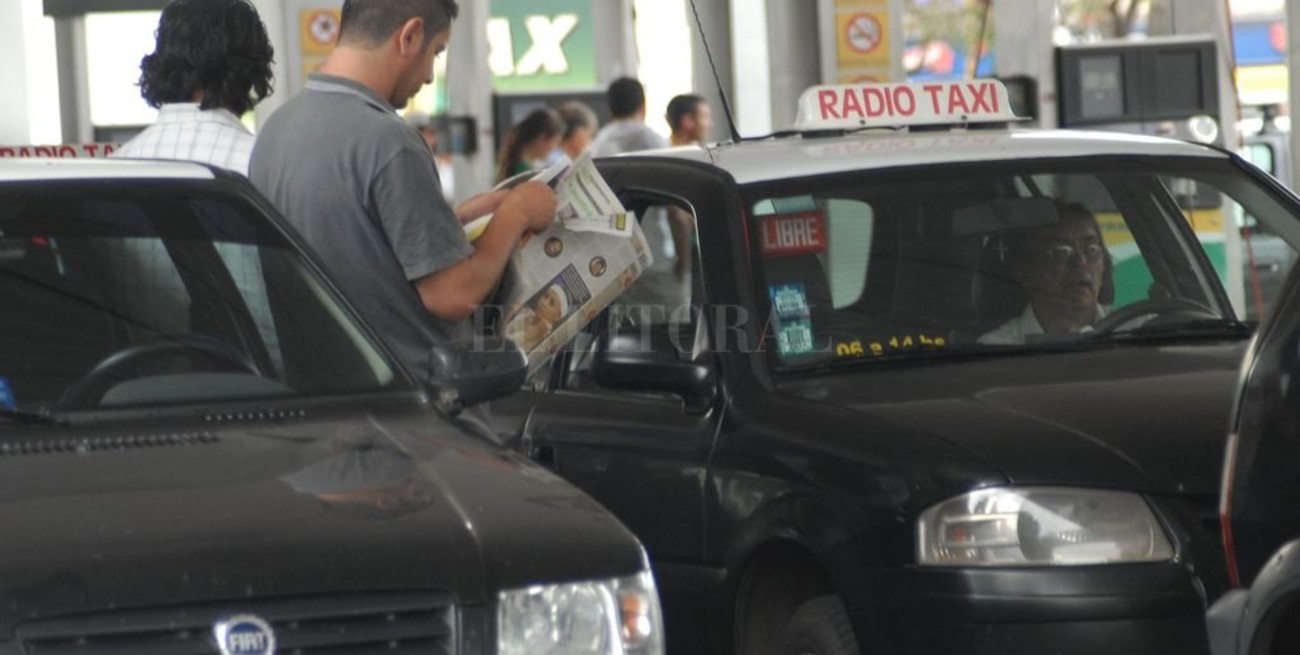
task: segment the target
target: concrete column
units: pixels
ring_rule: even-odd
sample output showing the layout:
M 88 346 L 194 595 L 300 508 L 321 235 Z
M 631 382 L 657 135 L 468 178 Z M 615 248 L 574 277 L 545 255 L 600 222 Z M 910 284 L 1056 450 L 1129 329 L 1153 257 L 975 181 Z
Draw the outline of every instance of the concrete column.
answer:
M 732 24 L 730 6 L 728 0 L 696 0 L 704 36 L 712 53 L 722 88 L 730 99 L 735 97 L 731 31 Z M 723 104 L 705 46 L 688 3 L 687 18 L 693 35 L 692 48 L 692 76 L 696 92 L 706 99 L 715 112 L 715 123 L 714 132 L 708 140 L 730 140 L 729 132 L 723 112 Z
M 58 62 L 62 141 L 66 143 L 93 143 L 93 126 L 91 122 L 85 25 L 85 19 L 81 16 L 67 16 L 55 18 L 56 57 Z
M 637 57 L 634 30 L 633 0 L 593 0 L 591 12 L 595 30 L 596 50 L 599 55 L 597 63 L 597 74 L 600 86 L 604 87 L 619 77 L 636 77 L 637 69 Z
M 0 104 L 0 144 L 27 144 L 30 138 L 30 126 L 28 118 L 26 48 L 25 44 L 23 6 L 17 2 L 0 2 L 0 39 L 9 55 L 4 66 L 0 66 L 0 87 L 15 93 Z
M 767 0 L 731 0 L 731 23 L 732 53 L 734 61 L 733 79 L 734 95 L 730 98 L 740 134 L 751 137 L 772 133 L 774 127 L 781 124 L 774 121 L 773 112 L 774 92 L 772 50 L 769 46 L 780 48 L 785 45 L 775 43 L 771 35 Z M 720 106 L 714 105 L 715 122 L 723 120 Z M 717 132 L 720 137 L 727 132 L 724 125 Z M 754 35 L 766 35 L 768 38 L 754 38 Z
M 1033 79 L 1038 83 L 1039 126 L 1052 129 L 1058 125 L 1055 57 L 1053 35 L 1056 26 L 1053 4 L 1039 0 L 997 0 L 993 5 L 993 24 L 997 37 L 995 47 L 998 77 L 1024 75 Z
M 479 119 L 478 154 L 471 156 L 456 156 L 452 164 L 455 178 L 456 202 L 461 202 L 473 195 L 491 188 L 493 154 L 496 148 L 493 137 L 491 72 L 488 63 L 489 50 L 485 28 L 489 15 L 489 0 L 461 0 L 459 17 L 453 27 L 448 56 L 448 74 L 447 83 L 451 114 L 475 116 Z
M 767 0 L 768 39 L 770 74 L 771 127 L 778 130 L 787 128 L 793 124 L 797 111 L 797 99 L 804 90 L 820 83 L 822 66 L 819 48 L 812 46 L 820 41 L 820 25 L 815 5 L 805 0 Z

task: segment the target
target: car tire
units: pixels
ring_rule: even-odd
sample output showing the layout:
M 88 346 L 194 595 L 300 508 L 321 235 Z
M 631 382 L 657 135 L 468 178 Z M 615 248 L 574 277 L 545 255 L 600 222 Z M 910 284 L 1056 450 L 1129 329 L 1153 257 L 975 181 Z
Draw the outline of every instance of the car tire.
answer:
M 808 600 L 798 607 L 782 632 L 777 655 L 861 655 L 846 610 L 841 600 L 835 595 L 825 595 Z

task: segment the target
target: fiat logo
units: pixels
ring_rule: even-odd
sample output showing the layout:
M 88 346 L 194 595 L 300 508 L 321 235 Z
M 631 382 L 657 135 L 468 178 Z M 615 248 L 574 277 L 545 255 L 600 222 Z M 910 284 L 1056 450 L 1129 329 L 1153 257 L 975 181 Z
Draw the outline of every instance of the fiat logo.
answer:
M 270 624 L 257 616 L 245 614 L 230 617 L 216 623 L 213 629 L 221 655 L 273 655 L 276 651 L 276 642 L 274 632 Z

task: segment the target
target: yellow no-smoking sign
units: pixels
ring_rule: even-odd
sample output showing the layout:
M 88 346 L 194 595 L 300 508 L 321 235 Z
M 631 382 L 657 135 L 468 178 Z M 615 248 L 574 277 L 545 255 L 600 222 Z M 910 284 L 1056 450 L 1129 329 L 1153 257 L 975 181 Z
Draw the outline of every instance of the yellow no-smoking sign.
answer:
M 890 57 L 889 36 L 882 16 L 871 12 L 848 12 L 837 15 L 838 49 L 840 65 L 876 65 L 888 62 Z
M 331 51 L 338 37 L 340 21 L 339 11 L 335 9 L 317 9 L 300 12 L 300 32 L 302 52 L 307 55 L 325 55 Z

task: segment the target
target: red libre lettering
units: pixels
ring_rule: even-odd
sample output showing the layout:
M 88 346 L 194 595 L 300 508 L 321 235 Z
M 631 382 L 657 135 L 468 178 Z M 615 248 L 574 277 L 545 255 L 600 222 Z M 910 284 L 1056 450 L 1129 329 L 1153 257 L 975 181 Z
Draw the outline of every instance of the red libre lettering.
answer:
M 772 257 L 825 252 L 827 246 L 824 225 L 824 215 L 819 212 L 770 217 L 762 222 L 760 246 L 762 255 Z
M 818 97 L 821 113 L 823 120 L 830 119 L 838 119 L 843 117 L 836 111 L 837 99 L 837 95 L 835 91 L 827 89 L 819 91 Z

